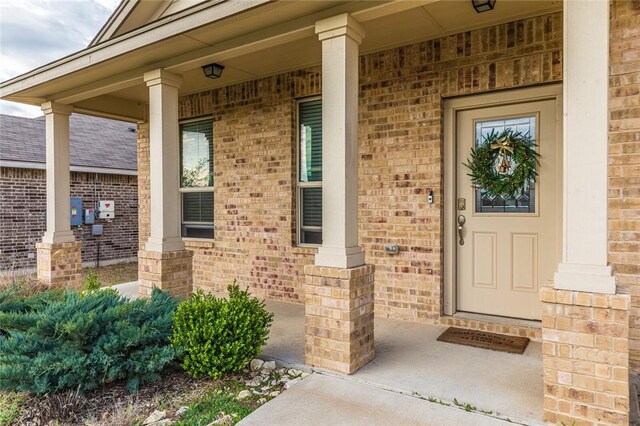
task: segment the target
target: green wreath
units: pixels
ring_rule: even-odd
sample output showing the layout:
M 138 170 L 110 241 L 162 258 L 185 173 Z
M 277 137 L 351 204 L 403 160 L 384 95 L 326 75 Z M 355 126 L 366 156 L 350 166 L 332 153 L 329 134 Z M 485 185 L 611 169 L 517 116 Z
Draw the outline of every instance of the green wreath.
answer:
M 502 196 L 506 198 L 516 198 L 522 190 L 526 188 L 537 179 L 537 168 L 540 164 L 535 142 L 528 133 L 517 132 L 509 128 L 499 133 L 494 130 L 486 136 L 480 145 L 471 149 L 470 157 L 464 165 L 470 169 L 470 173 L 468 173 L 475 188 L 483 190 L 491 196 Z

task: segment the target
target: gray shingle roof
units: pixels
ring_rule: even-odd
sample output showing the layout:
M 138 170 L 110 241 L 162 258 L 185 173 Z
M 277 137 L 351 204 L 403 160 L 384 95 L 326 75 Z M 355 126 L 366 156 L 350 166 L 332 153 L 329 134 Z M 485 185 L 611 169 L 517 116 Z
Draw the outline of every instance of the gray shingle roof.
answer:
M 70 134 L 71 156 L 70 162 L 72 166 L 98 167 L 133 170 L 137 170 L 137 159 L 136 132 L 129 130 L 136 128 L 135 124 L 73 113 L 70 118 Z M 34 118 L 26 118 L 0 114 L 0 160 L 45 163 L 45 116 Z

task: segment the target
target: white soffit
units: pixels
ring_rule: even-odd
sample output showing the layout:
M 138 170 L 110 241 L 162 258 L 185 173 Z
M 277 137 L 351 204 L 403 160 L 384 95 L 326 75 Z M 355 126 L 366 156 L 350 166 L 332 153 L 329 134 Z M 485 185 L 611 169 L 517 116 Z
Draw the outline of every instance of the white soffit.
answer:
M 147 101 L 147 92 L 142 82 L 142 73 L 160 67 L 183 75 L 184 83 L 180 90 L 181 95 L 320 64 L 320 46 L 313 32 L 313 21 L 347 11 L 365 26 L 367 32 L 360 53 L 368 53 L 481 27 L 561 10 L 562 4 L 558 0 L 522 1 L 498 0 L 494 11 L 478 14 L 467 0 L 442 1 L 422 0 L 391 2 L 367 1 L 352 2 L 318 1 L 300 1 L 272 2 L 205 25 L 136 50 L 123 49 L 121 55 L 93 65 L 88 64 L 96 59 L 90 56 L 85 69 L 30 87 L 26 79 L 25 89 L 5 98 L 25 102 L 36 103 L 45 98 L 66 102 L 76 102 L 81 99 L 109 94 L 116 98 L 135 101 Z M 220 62 L 226 67 L 222 78 L 217 80 L 206 79 L 199 68 L 209 62 Z M 212 8 L 233 3 L 233 0 L 226 0 Z

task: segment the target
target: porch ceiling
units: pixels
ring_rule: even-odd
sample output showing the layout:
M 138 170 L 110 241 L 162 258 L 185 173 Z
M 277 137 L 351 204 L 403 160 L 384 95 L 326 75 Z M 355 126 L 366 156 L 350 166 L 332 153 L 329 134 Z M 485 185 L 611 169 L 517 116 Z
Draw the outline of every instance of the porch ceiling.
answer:
M 562 9 L 562 2 L 558 0 L 531 1 L 499 0 L 493 11 L 477 14 L 468 0 L 362 1 L 291 1 L 265 2 L 261 0 L 213 2 L 211 7 L 183 17 L 154 28 L 137 30 L 0 84 L 0 98 L 37 105 L 47 100 L 74 105 L 79 112 L 131 120 L 141 120 L 148 95 L 141 76 L 145 72 L 159 67 L 183 75 L 184 82 L 180 90 L 181 95 L 320 64 L 322 47 L 314 33 L 314 21 L 347 12 L 364 25 L 367 33 L 360 50 L 364 54 L 471 29 Z M 217 61 L 225 66 L 223 77 L 217 80 L 204 78 L 200 66 Z M 169 24 L 178 27 L 180 23 L 192 29 L 173 34 L 167 33 Z M 232 15 L 201 26 L 198 22 L 225 13 Z M 164 27 L 165 38 L 159 38 Z

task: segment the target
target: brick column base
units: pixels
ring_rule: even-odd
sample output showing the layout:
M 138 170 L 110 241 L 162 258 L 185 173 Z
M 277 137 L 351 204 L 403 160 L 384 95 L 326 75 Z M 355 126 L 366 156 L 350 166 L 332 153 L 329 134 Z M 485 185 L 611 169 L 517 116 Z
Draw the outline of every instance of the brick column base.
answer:
M 556 290 L 547 287 L 540 292 L 543 303 L 542 330 L 544 381 L 545 386 L 544 405 L 544 420 L 552 424 L 609 425 L 621 425 L 629 423 L 629 320 L 630 296 L 621 294 L 611 295 Z
M 80 288 L 82 284 L 81 273 L 81 242 L 77 241 L 76 242 L 60 243 L 36 243 L 37 255 L 37 279 L 53 287 Z
M 169 252 L 154 252 L 141 250 L 138 254 L 138 287 L 140 296 L 147 296 L 151 294 L 153 288 L 156 287 L 164 291 L 168 291 L 173 296 L 187 297 L 192 291 L 192 262 L 193 252 L 189 250 L 184 250 Z
M 309 365 L 348 374 L 352 374 L 374 358 L 374 267 L 369 265 L 348 269 L 321 267 L 308 264 L 305 268 L 305 363 Z

